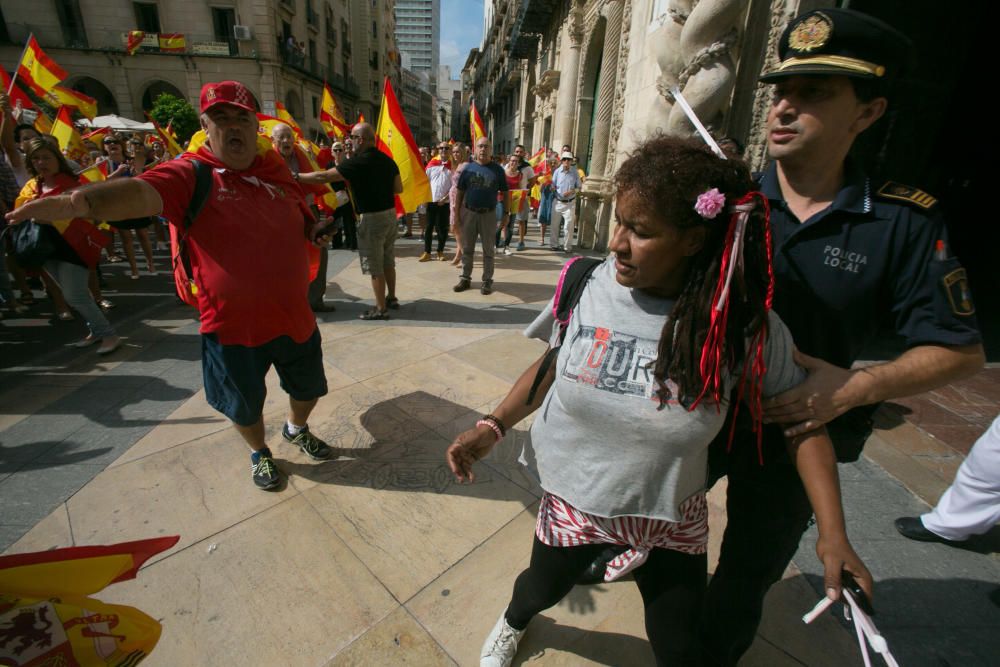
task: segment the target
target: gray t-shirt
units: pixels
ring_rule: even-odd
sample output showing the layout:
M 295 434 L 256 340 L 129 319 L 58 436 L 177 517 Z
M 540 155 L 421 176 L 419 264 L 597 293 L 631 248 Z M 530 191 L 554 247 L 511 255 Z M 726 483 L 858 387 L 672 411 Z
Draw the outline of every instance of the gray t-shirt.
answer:
M 672 399 L 660 410 L 651 364 L 657 357 L 658 342 L 673 301 L 622 286 L 617 282 L 611 257 L 595 270 L 573 313 L 556 364 L 556 377 L 536 416 L 520 460 L 537 477 L 543 489 L 566 500 L 581 511 L 603 517 L 638 516 L 679 522 L 678 506 L 686 499 L 706 486 L 708 446 L 724 424 L 728 402 L 717 409 L 713 401 L 705 401 L 691 413 Z M 782 321 L 772 311 L 765 355 L 764 396 L 774 395 L 799 384 L 806 373 L 792 362 L 792 338 Z M 526 328 L 525 335 L 556 343 L 557 330 L 551 300 L 543 312 Z

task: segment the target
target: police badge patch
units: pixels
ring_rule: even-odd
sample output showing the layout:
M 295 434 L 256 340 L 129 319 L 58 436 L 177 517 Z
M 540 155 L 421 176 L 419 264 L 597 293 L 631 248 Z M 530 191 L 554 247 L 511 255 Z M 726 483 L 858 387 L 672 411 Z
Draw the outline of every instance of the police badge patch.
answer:
M 975 308 L 965 269 L 961 268 L 953 270 L 942 278 L 942 285 L 948 297 L 953 313 L 960 316 L 969 316 L 975 313 Z
M 827 43 L 832 33 L 833 25 L 831 20 L 821 12 L 818 12 L 796 25 L 790 34 L 788 40 L 789 47 L 794 50 L 802 52 L 809 52 L 821 47 Z

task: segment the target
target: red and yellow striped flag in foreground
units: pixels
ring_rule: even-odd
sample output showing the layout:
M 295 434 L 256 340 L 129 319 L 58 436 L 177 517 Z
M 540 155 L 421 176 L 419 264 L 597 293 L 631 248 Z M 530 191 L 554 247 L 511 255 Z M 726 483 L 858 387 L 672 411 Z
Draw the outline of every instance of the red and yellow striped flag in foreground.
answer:
M 486 136 L 486 134 L 482 120 L 475 105 L 474 99 L 472 100 L 470 106 L 470 126 L 472 149 L 474 150 L 478 140 Z
M 107 176 L 107 160 L 102 158 L 101 162 L 94 164 L 81 171 L 78 175 L 81 181 L 88 183 L 100 182 L 106 180 Z
M 392 158 L 399 169 L 404 191 L 397 196 L 397 210 L 408 213 L 414 212 L 420 204 L 430 201 L 431 195 L 429 181 L 421 163 L 418 149 L 390 83 L 386 76 L 376 133 L 377 148 Z
M 45 54 L 31 34 L 25 49 L 17 70 L 17 77 L 21 79 L 40 97 L 44 97 L 46 93 L 68 76 L 67 72 Z

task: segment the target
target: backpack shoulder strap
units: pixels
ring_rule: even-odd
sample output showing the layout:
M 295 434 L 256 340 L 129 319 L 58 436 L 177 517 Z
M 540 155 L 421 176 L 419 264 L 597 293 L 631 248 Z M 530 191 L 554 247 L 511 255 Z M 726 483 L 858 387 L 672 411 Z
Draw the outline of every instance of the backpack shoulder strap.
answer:
M 572 312 L 582 296 L 583 292 L 592 273 L 603 261 L 599 259 L 577 256 L 565 264 L 561 272 L 553 301 L 553 314 L 560 327 L 557 344 L 551 347 L 544 356 L 532 384 L 526 404 L 532 404 L 539 387 L 556 357 L 565 337 Z
M 185 214 L 183 225 L 185 232 L 187 232 L 203 208 L 208 198 L 212 184 L 211 166 L 196 159 L 189 160 L 194 170 L 195 180 L 195 184 L 192 196 Z

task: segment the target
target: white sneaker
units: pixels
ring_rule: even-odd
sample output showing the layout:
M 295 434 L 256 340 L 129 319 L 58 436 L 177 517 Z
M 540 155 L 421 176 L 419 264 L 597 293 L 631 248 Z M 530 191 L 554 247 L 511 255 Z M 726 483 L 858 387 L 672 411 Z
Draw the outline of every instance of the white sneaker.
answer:
M 503 254 L 508 256 L 513 254 L 513 252 L 509 246 L 506 246 L 504 249 Z
M 518 644 L 526 630 L 516 630 L 505 621 L 505 611 L 500 617 L 485 642 L 481 651 L 480 667 L 510 667 L 516 653 Z

